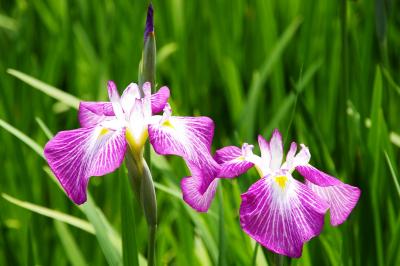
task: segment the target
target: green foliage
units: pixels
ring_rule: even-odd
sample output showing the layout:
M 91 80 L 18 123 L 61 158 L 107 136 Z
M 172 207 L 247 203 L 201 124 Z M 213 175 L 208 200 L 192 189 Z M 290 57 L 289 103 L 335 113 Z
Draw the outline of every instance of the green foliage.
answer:
M 330 226 L 327 219 L 322 235 L 306 244 L 301 259 L 284 260 L 289 265 L 400 265 L 400 197 L 399 176 L 400 95 L 399 60 L 400 26 L 398 1 L 267 1 L 263 0 L 185 1 L 153 1 L 157 43 L 157 86 L 170 86 L 174 112 L 183 115 L 206 115 L 212 117 L 216 125 L 213 150 L 226 145 L 239 145 L 243 142 L 255 143 L 258 132 L 268 137 L 276 126 L 284 133 L 286 148 L 293 138 L 310 146 L 312 164 L 362 189 L 361 199 L 346 223 L 336 228 Z M 0 6 L 0 160 L 3 171 L 0 183 L 0 265 L 110 265 L 133 264 L 146 265 L 147 249 L 147 227 L 141 209 L 128 189 L 125 171 L 121 170 L 103 177 L 92 177 L 89 187 L 91 195 L 87 204 L 80 207 L 74 206 L 61 191 L 43 160 L 43 147 L 53 132 L 79 127 L 75 112 L 80 99 L 95 101 L 107 99 L 106 80 L 115 79 L 120 91 L 136 78 L 143 45 L 143 33 L 147 1 L 92 1 L 38 0 L 34 1 L 2 1 Z M 151 160 L 158 204 L 157 265 L 274 265 L 275 259 L 268 251 L 257 245 L 240 228 L 238 216 L 241 195 L 257 177 L 252 171 L 235 180 L 221 180 L 218 195 L 208 214 L 197 213 L 183 203 L 179 189 L 180 179 L 188 174 L 184 161 L 176 157 L 159 157 L 152 151 Z M 132 250 L 128 255 L 123 250 Z

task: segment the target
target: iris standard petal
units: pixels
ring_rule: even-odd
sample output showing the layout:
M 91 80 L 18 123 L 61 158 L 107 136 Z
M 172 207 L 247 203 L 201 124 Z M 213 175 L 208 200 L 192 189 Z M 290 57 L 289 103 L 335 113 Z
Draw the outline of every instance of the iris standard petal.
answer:
M 324 221 L 324 214 L 328 208 L 327 203 L 320 199 L 306 186 L 293 178 L 282 188 L 279 183 L 275 182 L 275 178 L 268 177 L 264 177 L 252 185 L 246 193 L 242 194 L 242 201 L 240 209 L 240 220 L 243 230 L 259 243 L 276 253 L 296 258 L 301 256 L 303 244 L 321 232 Z
M 80 102 L 78 113 L 78 119 L 81 127 L 92 127 L 97 125 L 103 121 L 115 118 L 114 112 L 112 106 L 111 102 Z
M 129 114 L 134 104 L 136 99 L 140 99 L 140 93 L 138 85 L 135 83 L 130 83 L 124 91 L 121 97 L 121 105 L 125 114 Z
M 242 149 L 235 146 L 228 146 L 221 149 L 217 150 L 214 156 L 215 161 L 221 166 L 220 173 L 219 171 L 218 177 L 232 178 L 236 177 L 244 173 L 253 166 L 253 163 L 246 161 L 246 159 L 243 155 Z
M 122 128 L 116 131 L 107 129 L 99 126 L 84 128 L 59 132 L 56 136 L 47 143 L 44 149 L 44 154 L 53 172 L 70 198 L 77 204 L 83 204 L 86 200 L 86 192 L 89 179 L 92 176 L 99 176 L 104 175 L 113 171 L 120 166 L 123 160 L 126 149 L 125 130 Z
M 283 146 L 282 137 L 278 129 L 275 129 L 270 140 L 269 145 L 270 150 L 271 154 L 271 161 L 269 167 L 273 170 L 279 169 L 282 163 L 283 155 Z
M 191 177 L 186 177 L 181 180 L 181 187 L 184 201 L 190 206 L 194 209 L 199 212 L 207 212 L 215 196 L 217 186 L 218 182 L 218 179 L 214 179 L 209 185 L 207 189 L 203 193 L 199 193 L 203 184 L 203 180 L 204 180 L 202 176 L 189 176 Z
M 357 203 L 359 199 L 361 192 L 359 188 L 346 184 L 335 178 L 321 171 L 310 165 L 305 166 L 299 166 L 295 168 L 300 174 L 306 178 L 306 184 L 322 199 L 329 203 L 330 211 L 330 223 L 334 226 L 340 225 L 346 220 Z
M 263 136 L 259 135 L 258 136 L 258 142 L 261 153 L 261 156 L 262 160 L 265 170 L 269 169 L 271 161 L 271 155 L 270 146 Z
M 151 104 L 152 114 L 156 114 L 162 111 L 164 108 L 169 98 L 170 94 L 169 88 L 165 86 L 163 86 L 154 94 L 152 94 L 150 100 L 151 100 Z

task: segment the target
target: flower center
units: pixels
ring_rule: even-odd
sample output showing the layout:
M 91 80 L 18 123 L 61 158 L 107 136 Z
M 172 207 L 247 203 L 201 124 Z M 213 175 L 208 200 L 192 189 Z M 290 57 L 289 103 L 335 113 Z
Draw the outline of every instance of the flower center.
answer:
M 287 177 L 285 176 L 278 176 L 274 178 L 276 179 L 275 180 L 277 183 L 281 188 L 282 189 L 284 189 L 286 186 L 287 181 Z

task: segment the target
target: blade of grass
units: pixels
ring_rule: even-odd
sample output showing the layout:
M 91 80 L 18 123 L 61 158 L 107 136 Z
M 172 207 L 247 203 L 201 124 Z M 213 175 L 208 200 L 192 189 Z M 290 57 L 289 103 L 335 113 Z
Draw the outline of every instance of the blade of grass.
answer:
M 120 186 L 121 194 L 121 221 L 122 241 L 122 247 L 123 259 L 124 265 L 130 265 L 137 266 L 139 265 L 138 258 L 138 250 L 136 240 L 136 229 L 135 214 L 133 208 L 133 197 L 130 190 L 131 188 L 126 175 L 121 178 Z
M 36 213 L 53 219 L 58 221 L 63 222 L 80 229 L 89 233 L 94 234 L 95 232 L 94 227 L 88 222 L 70 215 L 51 209 L 31 203 L 30 202 L 22 201 L 4 193 L 2 193 L 2 197 L 9 202 L 13 204 Z
M 222 194 L 222 184 L 220 184 L 218 191 L 218 196 L 219 222 L 218 226 L 219 240 L 219 244 L 218 253 L 219 251 L 218 258 L 218 266 L 222 266 L 226 265 L 225 253 L 225 234 L 224 223 L 225 225 L 224 218 L 223 195 Z
M 276 63 L 277 63 L 283 52 L 296 32 L 299 27 L 301 23 L 301 19 L 296 18 L 287 28 L 280 38 L 275 46 L 272 51 L 270 56 L 264 62 L 258 75 L 254 75 L 254 77 L 251 84 L 246 103 L 242 111 L 241 118 L 241 132 L 243 136 L 247 139 L 252 138 L 254 131 L 254 124 L 255 120 L 256 110 L 258 106 L 259 98 L 264 84 Z
M 34 141 L 25 134 L 19 130 L 12 126 L 4 120 L 0 119 L 0 126 L 23 142 L 27 145 L 40 156 L 43 158 L 44 158 L 43 150 L 41 146 Z
M 75 240 L 65 224 L 62 223 L 57 221 L 54 221 L 54 225 L 60 238 L 62 244 L 69 260 L 73 266 L 81 266 L 88 265 L 83 256 Z
M 385 150 L 384 152 L 385 156 L 387 164 L 388 164 L 391 174 L 394 183 L 398 194 L 400 198 L 400 186 L 397 175 L 397 171 L 394 167 L 394 164 L 392 164 L 391 159 L 390 159 L 388 154 Z
M 80 100 L 76 97 L 63 91 L 59 89 L 49 85 L 43 82 L 24 73 L 14 69 L 8 69 L 7 72 L 8 73 L 13 76 L 17 78 L 31 86 L 41 91 L 51 97 L 54 98 L 59 101 L 64 103 L 69 106 L 75 109 L 78 109 Z

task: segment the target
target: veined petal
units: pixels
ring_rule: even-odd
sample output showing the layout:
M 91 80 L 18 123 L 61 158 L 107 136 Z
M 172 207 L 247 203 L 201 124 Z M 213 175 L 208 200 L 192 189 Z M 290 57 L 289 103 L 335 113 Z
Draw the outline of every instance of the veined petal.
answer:
M 151 100 L 151 104 L 152 114 L 156 114 L 162 111 L 164 108 L 168 100 L 170 95 L 170 91 L 168 87 L 164 86 L 163 86 L 154 94 L 152 94 L 150 100 Z
M 214 199 L 217 186 L 218 182 L 218 179 L 214 179 L 209 185 L 207 189 L 206 189 L 204 193 L 200 193 L 200 189 L 203 183 L 202 177 L 196 176 L 186 177 L 182 179 L 181 183 L 181 187 L 183 195 L 183 200 L 190 206 L 194 209 L 199 212 L 207 212 L 210 206 L 213 199 Z
M 275 170 L 279 169 L 282 163 L 283 155 L 283 146 L 282 137 L 278 129 L 275 129 L 272 136 L 270 141 L 269 144 L 271 156 L 270 169 Z
M 292 178 L 288 179 L 283 189 L 278 182 L 275 182 L 275 178 L 268 176 L 261 179 L 252 185 L 246 193 L 242 194 L 242 203 L 240 209 L 240 220 L 243 230 L 259 243 L 278 254 L 296 258 L 301 256 L 303 244 L 321 232 L 324 221 L 324 214 L 328 207 L 327 203 L 322 200 L 318 197 L 305 185 Z
M 204 153 L 210 153 L 211 146 L 214 130 L 214 123 L 209 117 L 186 117 L 172 116 L 166 119 L 161 116 L 153 116 L 149 126 L 149 133 L 150 141 L 157 153 L 164 155 L 177 155 L 188 159 L 194 162 L 198 161 L 201 162 L 203 156 L 204 158 Z
M 326 187 L 321 187 L 314 184 L 307 180 L 306 183 L 309 188 L 313 191 L 322 199 L 329 203 L 330 213 L 330 222 L 333 226 L 337 226 L 343 223 L 348 217 L 356 205 L 359 199 L 361 192 L 359 188 L 343 183 L 339 185 L 332 186 Z
M 99 124 L 103 121 L 116 118 L 115 117 L 111 102 L 80 102 L 78 113 L 78 117 L 81 127 L 92 127 Z
M 306 184 L 322 199 L 329 203 L 330 211 L 330 221 L 333 226 L 341 225 L 346 220 L 357 203 L 361 193 L 359 188 L 346 184 L 335 178 L 321 171 L 310 165 L 306 166 L 299 166 L 295 168 L 300 174 L 306 178 Z
M 343 183 L 339 180 L 325 173 L 310 165 L 300 165 L 296 167 L 296 170 L 304 177 L 309 181 L 319 186 L 325 187 L 328 186 L 339 185 Z
M 44 150 L 44 154 L 53 172 L 70 198 L 77 204 L 83 204 L 86 200 L 86 192 L 89 179 L 92 176 L 99 176 L 104 175 L 113 171 L 120 166 L 123 160 L 126 149 L 125 129 L 114 131 L 98 126 L 94 127 L 84 128 L 59 132 L 56 136 L 47 143 Z
M 244 173 L 253 166 L 253 163 L 247 161 L 241 149 L 235 146 L 228 146 L 221 149 L 217 150 L 214 156 L 215 161 L 222 167 L 218 175 L 218 177 L 232 178 L 240 175 Z

